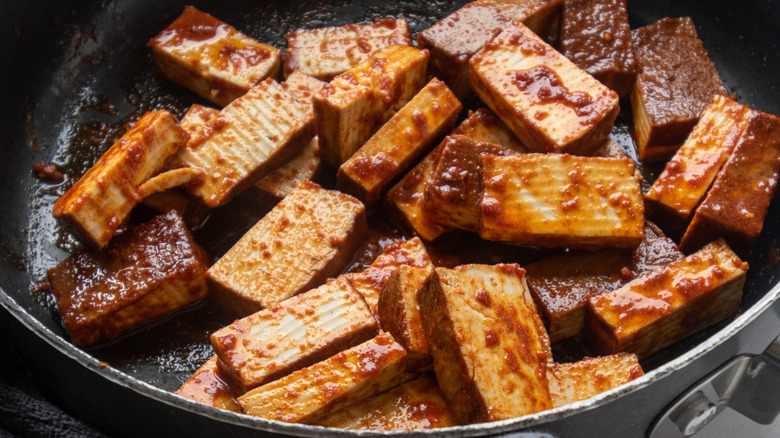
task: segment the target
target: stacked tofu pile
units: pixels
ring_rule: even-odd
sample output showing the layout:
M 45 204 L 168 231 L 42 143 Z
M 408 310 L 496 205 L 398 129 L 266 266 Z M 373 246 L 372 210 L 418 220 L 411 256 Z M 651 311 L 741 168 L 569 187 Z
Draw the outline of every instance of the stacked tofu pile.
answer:
M 744 256 L 760 232 L 780 169 L 780 119 L 730 100 L 689 19 L 668 19 L 631 31 L 624 0 L 476 0 L 418 34 L 415 47 L 407 21 L 401 18 L 292 32 L 285 51 L 255 41 L 212 16 L 191 7 L 148 43 L 161 76 L 188 88 L 217 107 L 194 104 L 180 121 L 164 110 L 147 114 L 55 204 L 54 214 L 82 236 L 92 250 L 73 256 L 48 273 L 64 322 L 74 340 L 85 346 L 106 340 L 210 294 L 221 310 L 236 321 L 209 336 L 215 354 L 175 393 L 215 407 L 281 421 L 352 429 L 411 430 L 511 419 L 590 398 L 642 376 L 640 360 L 694 332 L 733 316 L 739 308 L 747 266 L 731 247 Z M 274 204 L 227 252 L 211 261 L 186 229 L 179 204 L 218 209 L 240 194 Z M 552 256 L 530 263 L 443 263 L 429 251 L 436 243 L 466 233 L 492 244 L 541 247 Z M 645 195 L 637 166 L 609 138 L 623 97 L 631 96 L 639 158 L 645 160 L 673 159 Z M 371 217 L 386 215 L 407 230 L 363 269 L 346 269 L 370 238 Z M 574 363 L 557 363 L 550 344 L 578 336 L 592 355 Z M 169 211 L 140 226 L 125 227 L 126 218 L 138 202 Z M 479 98 L 478 107 L 464 114 L 461 98 Z

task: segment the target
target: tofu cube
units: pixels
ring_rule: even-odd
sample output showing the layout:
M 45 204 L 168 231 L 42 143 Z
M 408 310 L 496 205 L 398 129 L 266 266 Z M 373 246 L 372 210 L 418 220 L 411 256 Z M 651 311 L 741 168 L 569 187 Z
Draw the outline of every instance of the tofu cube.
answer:
M 222 370 L 218 365 L 218 358 L 215 354 L 205 363 L 178 389 L 173 393 L 195 401 L 205 405 L 236 412 L 241 412 L 239 405 L 236 401 L 233 389 L 230 386 L 230 378 Z
M 420 294 L 420 304 L 423 321 L 430 340 L 436 375 L 442 394 L 447 401 L 457 422 L 461 424 L 504 420 L 552 408 L 546 375 L 547 364 L 551 359 L 549 341 L 525 282 L 524 270 L 517 265 L 463 265 L 455 269 L 437 268 L 427 286 Z
M 78 234 L 88 246 L 98 250 L 104 247 L 114 235 L 141 197 L 139 193 L 139 187 L 163 168 L 167 159 L 176 153 L 188 140 L 188 134 L 178 127 L 176 117 L 163 109 L 153 112 L 147 112 L 115 143 L 103 155 L 68 191 L 55 202 L 52 212 L 64 225 Z
M 482 155 L 483 173 L 482 223 L 479 235 L 489 241 L 505 241 L 547 247 L 560 247 L 593 249 L 611 247 L 636 248 L 644 236 L 644 212 L 640 185 L 634 176 L 635 166 L 630 159 L 614 159 L 553 154 L 521 154 L 505 157 Z
M 735 314 L 739 309 L 747 266 L 729 247 L 723 240 L 719 239 L 693 254 L 642 276 L 617 290 L 590 298 L 585 331 L 585 341 L 591 349 L 599 354 L 614 354 L 620 352 L 634 353 L 641 359 L 683 338 Z
M 224 106 L 244 94 L 252 87 L 264 79 L 277 76 L 281 65 L 281 50 L 258 42 L 239 32 L 231 26 L 191 6 L 187 6 L 181 15 L 168 27 L 150 40 L 148 44 L 160 75 L 195 92 L 202 97 L 220 106 Z
M 363 241 L 367 233 L 367 228 L 364 205 L 352 197 L 335 191 L 326 190 L 311 181 L 304 181 L 255 225 L 224 255 L 208 271 L 208 278 L 214 291 L 220 294 L 222 304 L 234 313 L 244 316 L 279 303 L 286 299 L 324 283 L 326 279 L 336 275 L 353 256 L 356 249 Z
M 337 175 L 337 187 L 363 201 L 369 209 L 374 206 L 390 185 L 395 180 L 423 155 L 453 127 L 462 108 L 461 104 L 444 83 L 434 78 L 394 115 L 359 149 L 339 167 Z
M 547 374 L 553 406 L 558 407 L 587 399 L 632 381 L 645 374 L 635 354 L 620 353 L 614 355 L 595 357 L 586 357 L 581 361 L 570 363 L 557 363 L 547 369 Z
M 618 95 L 585 72 L 547 44 L 519 21 L 505 30 L 471 58 L 469 75 L 472 86 L 481 99 L 504 121 L 530 150 L 537 152 L 569 153 L 580 155 L 589 155 L 607 139 L 619 110 Z
M 411 35 L 409 25 L 406 19 L 383 18 L 366 24 L 349 24 L 341 26 L 312 29 L 299 29 L 287 35 L 287 49 L 284 55 L 284 73 L 287 78 L 295 69 L 324 81 L 329 81 L 338 75 L 358 65 L 377 51 L 391 45 L 411 45 Z
M 244 413 L 269 419 L 293 423 L 301 423 L 310 424 L 327 415 L 399 385 L 401 381 L 406 361 L 406 353 L 402 347 L 394 341 L 390 334 L 384 333 L 372 339 L 335 355 L 323 361 L 257 388 L 238 398 L 239 403 Z
M 64 324 L 73 340 L 80 346 L 85 347 L 104 341 L 203 298 L 207 292 L 205 276 L 208 260 L 206 254 L 195 242 L 180 217 L 171 211 L 145 223 L 130 227 L 114 239 L 101 252 L 87 251 L 74 254 L 48 271 L 48 278 Z

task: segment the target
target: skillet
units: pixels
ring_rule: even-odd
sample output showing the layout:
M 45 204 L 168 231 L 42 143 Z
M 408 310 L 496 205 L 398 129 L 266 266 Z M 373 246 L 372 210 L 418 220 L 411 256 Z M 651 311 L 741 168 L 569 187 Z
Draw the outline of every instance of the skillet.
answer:
M 52 203 L 147 109 L 165 108 L 180 116 L 191 103 L 205 103 L 191 93 L 157 78 L 145 42 L 179 15 L 185 3 L 168 0 L 149 2 L 139 0 L 2 2 L 0 47 L 7 66 L 0 71 L 5 96 L 0 123 L 0 255 L 0 299 L 3 309 L 3 333 L 12 338 L 43 385 L 68 409 L 104 430 L 120 436 L 185 434 L 199 436 L 351 434 L 305 426 L 281 424 L 207 408 L 169 394 L 212 354 L 205 340 L 210 332 L 230 321 L 203 305 L 196 306 L 111 344 L 84 351 L 70 344 L 49 296 L 37 290 L 36 284 L 46 276 L 44 271 L 80 247 L 77 241 L 62 231 L 50 215 Z M 523 430 L 563 437 L 575 430 L 578 435 L 641 436 L 651 430 L 659 413 L 685 389 L 735 356 L 762 353 L 780 332 L 780 269 L 777 265 L 780 207 L 776 201 L 770 208 L 763 235 L 747 259 L 751 265 L 740 315 L 686 339 L 642 361 L 647 375 L 629 385 L 587 401 L 520 419 L 446 429 L 447 436 L 510 434 Z M 737 7 L 730 1 L 631 1 L 629 7 L 632 28 L 647 24 L 665 16 L 691 15 L 726 86 L 743 103 L 772 114 L 780 114 L 780 95 L 775 74 L 780 68 L 780 9 L 769 0 L 745 2 Z M 422 30 L 466 2 L 451 1 L 320 1 L 248 2 L 227 0 L 191 2 L 197 7 L 212 14 L 258 40 L 283 48 L 286 34 L 301 26 L 312 27 L 341 24 L 400 14 L 410 20 L 413 32 Z M 215 254 L 225 250 L 261 212 L 241 204 L 221 212 L 220 224 L 229 224 L 231 233 L 212 233 L 216 225 L 198 232 Z M 33 164 L 50 161 L 66 172 L 62 183 L 44 182 L 32 175 Z M 625 149 L 632 147 L 625 118 L 620 118 L 612 137 Z M 660 167 L 649 165 L 643 171 L 651 180 Z

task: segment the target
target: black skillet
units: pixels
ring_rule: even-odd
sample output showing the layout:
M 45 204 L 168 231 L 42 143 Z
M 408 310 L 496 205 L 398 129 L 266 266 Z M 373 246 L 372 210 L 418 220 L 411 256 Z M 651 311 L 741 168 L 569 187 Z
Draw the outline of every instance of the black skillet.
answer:
M 265 421 L 201 406 L 170 394 L 212 353 L 206 341 L 208 333 L 228 321 L 205 305 L 196 306 L 125 337 L 112 344 L 84 351 L 70 344 L 49 296 L 37 288 L 47 269 L 81 246 L 59 228 L 49 213 L 54 200 L 81 175 L 124 130 L 146 110 L 165 108 L 180 116 L 192 102 L 204 103 L 192 93 L 157 78 L 145 43 L 181 13 L 185 3 L 173 1 L 34 1 L 22 2 L 3 1 L 0 16 L 3 99 L 0 126 L 0 297 L 3 335 L 12 339 L 41 383 L 60 404 L 96 426 L 118 436 L 209 436 L 350 434 L 343 432 Z M 685 389 L 735 355 L 761 353 L 780 332 L 778 238 L 780 231 L 780 205 L 772 204 L 764 232 L 748 259 L 751 266 L 740 315 L 661 351 L 642 363 L 649 374 L 625 387 L 584 402 L 515 420 L 441 430 L 449 436 L 493 435 L 529 430 L 561 436 L 644 436 L 663 409 Z M 632 27 L 648 24 L 662 17 L 691 15 L 729 91 L 756 109 L 780 115 L 780 90 L 776 82 L 780 63 L 780 8 L 771 1 L 631 1 L 629 7 Z M 378 17 L 403 16 L 410 20 L 414 32 L 421 31 L 465 2 L 448 1 L 317 1 L 247 2 L 224 0 L 191 2 L 263 43 L 284 47 L 286 34 L 296 28 L 363 22 Z M 239 203 L 220 212 L 218 225 L 206 226 L 197 233 L 214 254 L 219 254 L 263 212 Z M 42 162 L 55 163 L 67 176 L 61 183 L 44 182 L 33 175 L 33 165 Z M 612 137 L 630 153 L 631 144 L 626 117 L 620 118 Z M 645 173 L 652 178 L 659 168 L 647 167 Z

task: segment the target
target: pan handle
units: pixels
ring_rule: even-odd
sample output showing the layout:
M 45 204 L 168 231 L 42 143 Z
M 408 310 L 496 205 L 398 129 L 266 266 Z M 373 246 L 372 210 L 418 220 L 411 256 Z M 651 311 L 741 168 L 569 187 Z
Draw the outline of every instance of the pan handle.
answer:
M 666 437 L 671 438 L 692 436 L 727 408 L 731 408 L 757 423 L 766 425 L 774 422 L 780 412 L 780 345 L 780 336 L 778 336 L 761 355 L 741 355 L 732 359 L 690 388 L 662 412 L 648 434 L 648 438 Z

